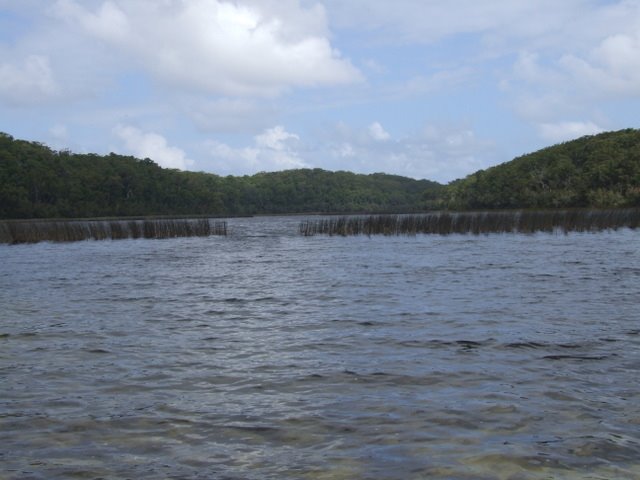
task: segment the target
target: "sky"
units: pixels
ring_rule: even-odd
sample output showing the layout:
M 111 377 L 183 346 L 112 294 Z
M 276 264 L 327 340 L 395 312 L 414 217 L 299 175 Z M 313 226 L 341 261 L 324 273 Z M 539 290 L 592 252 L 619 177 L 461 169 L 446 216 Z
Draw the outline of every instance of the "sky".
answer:
M 382 172 L 445 183 L 550 145 L 603 131 L 640 127 L 640 0 L 10 0 L 0 0 L 0 130 L 17 138 L 41 142 L 57 150 L 68 149 L 76 153 L 121 154 L 151 159 L 163 167 L 230 175 L 243 175 L 296 168 L 318 168 L 366 173 Z

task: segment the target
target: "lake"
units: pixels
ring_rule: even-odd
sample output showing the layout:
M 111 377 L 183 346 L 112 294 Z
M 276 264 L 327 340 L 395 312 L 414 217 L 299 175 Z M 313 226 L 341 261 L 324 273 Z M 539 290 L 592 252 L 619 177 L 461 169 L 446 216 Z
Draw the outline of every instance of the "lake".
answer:
M 597 233 L 330 237 L 297 235 L 300 217 L 229 219 L 227 237 L 100 241 L 0 246 L 0 479 L 434 479 L 640 479 L 640 231 L 623 230 Z

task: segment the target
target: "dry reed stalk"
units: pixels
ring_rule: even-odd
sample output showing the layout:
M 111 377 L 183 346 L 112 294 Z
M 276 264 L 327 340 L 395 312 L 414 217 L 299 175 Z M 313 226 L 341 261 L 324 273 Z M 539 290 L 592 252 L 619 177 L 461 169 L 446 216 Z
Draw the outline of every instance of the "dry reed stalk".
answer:
M 227 226 L 226 221 L 215 221 L 212 228 L 210 220 L 206 218 L 199 219 L 156 219 L 134 220 L 68 220 L 45 221 L 41 220 L 21 221 L 0 221 L 0 243 L 12 244 L 23 243 L 35 243 L 43 241 L 66 242 L 89 240 L 153 238 L 153 239 L 196 236 L 227 235 Z
M 299 233 L 304 236 L 323 235 L 338 235 L 342 236 L 361 235 L 400 235 L 435 234 L 446 235 L 456 233 L 460 234 L 517 233 L 531 234 L 537 232 L 592 232 L 625 228 L 635 229 L 640 227 L 640 209 L 599 210 L 560 210 L 538 211 L 526 210 L 518 211 L 460 212 L 435 212 L 417 215 L 390 215 L 344 216 L 302 221 L 299 226 Z

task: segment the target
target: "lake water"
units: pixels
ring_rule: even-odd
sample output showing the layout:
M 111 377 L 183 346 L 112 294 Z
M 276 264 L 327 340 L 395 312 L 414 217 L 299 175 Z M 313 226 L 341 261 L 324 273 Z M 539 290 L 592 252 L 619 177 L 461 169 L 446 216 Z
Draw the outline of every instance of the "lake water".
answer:
M 513 234 L 394 237 L 298 237 L 299 217 L 230 219 L 228 237 L 0 245 L 0 479 L 161 479 L 640 479 L 640 232 L 627 230 L 589 234 Z

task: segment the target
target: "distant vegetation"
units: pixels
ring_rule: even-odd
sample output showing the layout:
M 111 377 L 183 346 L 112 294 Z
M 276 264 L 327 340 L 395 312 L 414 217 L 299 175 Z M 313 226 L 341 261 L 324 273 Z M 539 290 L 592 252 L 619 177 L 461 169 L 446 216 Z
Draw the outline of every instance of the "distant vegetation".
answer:
M 432 206 L 440 206 L 456 210 L 496 209 L 530 208 L 528 209 L 585 207 L 596 208 L 607 208 L 640 206 L 640 130 L 629 129 L 584 137 L 522 156 L 504 164 L 480 171 L 448 185 L 442 196 L 432 199 Z
M 413 212 L 424 209 L 424 193 L 440 186 L 435 182 L 383 174 L 361 175 L 348 172 L 331 172 L 318 169 L 303 169 L 238 177 L 163 169 L 151 160 L 118 155 L 75 154 L 68 151 L 54 151 L 40 143 L 17 140 L 0 132 L 0 218 L 64 218 L 165 215 L 206 215 L 215 216 L 284 213 Z
M 18 140 L 0 132 L 0 218 L 73 218 L 166 215 L 193 215 L 220 216 L 280 213 L 410 213 L 439 210 L 615 208 L 640 206 L 640 130 L 628 129 L 585 137 L 541 150 L 489 169 L 480 171 L 444 186 L 435 182 L 382 174 L 363 175 L 346 172 L 331 172 L 319 169 L 303 169 L 238 177 L 163 169 L 151 160 L 113 154 L 104 156 L 53 150 L 39 143 Z

